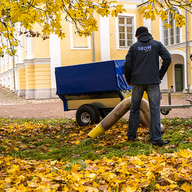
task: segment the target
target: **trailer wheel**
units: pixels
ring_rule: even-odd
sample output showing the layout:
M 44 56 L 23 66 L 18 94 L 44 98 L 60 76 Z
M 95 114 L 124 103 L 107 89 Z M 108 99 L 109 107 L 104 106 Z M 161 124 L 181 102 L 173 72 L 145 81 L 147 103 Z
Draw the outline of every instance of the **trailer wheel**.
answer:
M 90 124 L 92 125 L 100 122 L 100 114 L 97 108 L 90 104 L 85 104 L 81 106 L 77 109 L 76 115 L 76 119 L 79 125 L 82 126 L 86 126 Z
M 166 110 L 164 110 L 162 109 L 160 110 L 163 115 L 167 115 L 169 112 L 169 110 L 164 109 Z

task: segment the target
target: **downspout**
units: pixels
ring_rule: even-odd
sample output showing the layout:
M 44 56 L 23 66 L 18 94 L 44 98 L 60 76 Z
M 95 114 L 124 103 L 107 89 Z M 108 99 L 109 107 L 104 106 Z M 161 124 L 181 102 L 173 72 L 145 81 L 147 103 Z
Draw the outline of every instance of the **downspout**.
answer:
M 93 62 L 95 62 L 95 42 L 94 33 L 94 29 L 92 32 L 92 36 L 93 50 Z M 93 17 L 93 12 L 92 15 Z
M 185 88 L 187 88 L 186 91 L 187 89 L 187 93 L 189 93 L 189 89 L 188 76 L 188 64 L 189 66 L 188 59 L 188 40 L 187 35 L 188 37 L 187 26 L 187 7 L 185 7 L 185 14 L 186 22 L 185 31 L 186 35 L 185 33 L 186 39 L 186 63 L 185 67 L 186 75 L 186 84 Z M 185 0 L 186 5 L 187 4 L 187 0 Z
M 94 35 L 94 31 L 92 31 L 92 35 L 93 49 L 93 62 L 95 62 L 95 42 Z

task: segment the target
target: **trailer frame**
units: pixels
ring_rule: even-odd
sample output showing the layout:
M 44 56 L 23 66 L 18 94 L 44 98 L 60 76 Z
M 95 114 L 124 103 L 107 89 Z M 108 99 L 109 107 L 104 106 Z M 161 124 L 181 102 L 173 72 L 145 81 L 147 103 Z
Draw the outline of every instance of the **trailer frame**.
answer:
M 168 105 L 161 105 L 160 108 L 161 112 L 163 115 L 167 115 L 172 109 L 181 108 L 188 108 L 192 107 L 192 100 L 187 99 L 185 100 L 190 102 L 190 104 L 173 105 L 171 103 L 171 93 L 175 92 L 174 91 L 173 89 L 168 89 L 164 91 L 161 91 L 161 93 L 168 93 Z

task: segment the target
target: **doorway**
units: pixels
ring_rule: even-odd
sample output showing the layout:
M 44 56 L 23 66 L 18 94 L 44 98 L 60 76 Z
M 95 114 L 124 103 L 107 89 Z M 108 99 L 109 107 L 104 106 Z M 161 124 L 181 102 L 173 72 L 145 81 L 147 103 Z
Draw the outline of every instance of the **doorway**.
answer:
M 181 91 L 183 91 L 183 65 L 181 64 L 176 64 L 175 67 L 175 84 L 176 92 Z

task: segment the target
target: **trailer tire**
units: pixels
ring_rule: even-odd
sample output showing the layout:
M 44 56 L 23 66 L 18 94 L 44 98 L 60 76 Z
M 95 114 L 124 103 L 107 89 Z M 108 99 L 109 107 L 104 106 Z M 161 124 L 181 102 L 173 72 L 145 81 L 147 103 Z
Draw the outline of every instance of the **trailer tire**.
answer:
M 77 123 L 81 126 L 86 126 L 90 124 L 92 124 L 90 125 L 96 124 L 100 122 L 100 114 L 97 108 L 90 104 L 85 104 L 81 106 L 77 109 L 76 116 Z
M 169 112 L 169 110 L 164 110 L 162 109 L 160 110 L 163 115 L 167 115 Z

